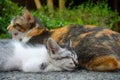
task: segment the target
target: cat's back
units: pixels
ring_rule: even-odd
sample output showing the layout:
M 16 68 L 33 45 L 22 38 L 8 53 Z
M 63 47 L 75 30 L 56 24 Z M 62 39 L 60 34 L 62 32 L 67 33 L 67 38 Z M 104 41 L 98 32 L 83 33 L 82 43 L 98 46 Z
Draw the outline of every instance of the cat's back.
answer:
M 74 48 L 80 40 L 80 38 L 83 38 L 83 35 L 81 35 L 85 33 L 90 34 L 91 32 L 95 27 L 96 26 L 90 25 L 68 25 L 66 26 L 65 26 L 61 28 L 56 29 L 52 31 L 51 32 L 51 37 L 57 41 L 58 43 L 62 44 L 70 40 L 71 39 L 73 43 Z
M 76 46 L 77 50 L 80 46 L 80 48 L 85 48 L 86 46 L 86 50 L 89 49 L 91 49 L 92 52 L 92 50 L 95 51 L 96 49 L 96 52 L 100 52 L 105 49 L 116 51 L 119 51 L 120 49 L 117 48 L 120 48 L 120 33 L 113 31 L 109 29 L 103 28 L 95 28 L 91 30 L 91 31 L 83 33 L 80 35 L 79 42 Z M 99 51 L 97 51 L 98 48 Z M 117 49 L 119 50 L 116 50 Z
M 76 48 L 79 58 L 79 60 L 82 62 L 80 63 L 84 63 L 88 62 L 93 59 L 97 57 L 106 56 L 113 55 L 117 57 L 119 60 L 120 58 L 120 33 L 113 31 L 109 29 L 101 28 L 94 28 L 92 29 L 88 32 L 86 32 L 80 35 L 79 41 L 76 46 L 75 48 Z
M 62 37 L 58 39 L 60 40 L 59 41 L 64 43 L 71 39 L 73 43 L 73 47 L 74 47 L 78 50 L 82 48 L 87 48 L 84 50 L 90 49 L 93 49 L 94 52 L 94 49 L 99 48 L 98 50 L 102 50 L 102 48 L 105 48 L 116 51 L 116 52 L 120 50 L 119 47 L 120 49 L 120 33 L 113 31 L 112 30 L 100 27 L 96 27 L 91 25 L 82 25 L 84 26 L 78 25 L 71 25 L 68 27 L 66 27 L 67 30 L 65 34 L 60 36 Z M 99 52 L 101 51 L 97 51 L 95 52 Z M 63 31 L 59 32 L 62 34 L 61 32 Z M 81 50 L 81 51 L 85 51 L 83 50 Z

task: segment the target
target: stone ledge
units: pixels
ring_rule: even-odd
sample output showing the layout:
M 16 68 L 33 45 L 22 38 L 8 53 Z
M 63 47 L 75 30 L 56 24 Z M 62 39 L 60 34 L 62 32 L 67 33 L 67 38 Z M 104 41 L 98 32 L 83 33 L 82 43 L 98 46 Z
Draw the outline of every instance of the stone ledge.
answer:
M 0 80 L 120 80 L 120 71 L 112 72 L 96 72 L 84 70 L 75 70 L 77 71 L 69 72 L 54 72 L 38 73 L 25 73 L 16 71 L 10 72 L 0 72 Z

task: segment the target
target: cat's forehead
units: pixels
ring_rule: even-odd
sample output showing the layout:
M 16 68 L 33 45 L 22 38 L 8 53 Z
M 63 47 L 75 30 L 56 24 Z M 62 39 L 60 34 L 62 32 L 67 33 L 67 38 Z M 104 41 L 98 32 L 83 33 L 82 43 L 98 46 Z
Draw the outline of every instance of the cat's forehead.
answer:
M 60 45 L 61 48 L 69 48 L 69 46 L 65 45 Z
M 64 48 L 70 51 L 72 50 L 76 50 L 74 48 L 66 45 L 60 45 L 61 48 Z
M 23 16 L 17 16 L 15 17 L 11 20 L 12 25 L 13 24 L 20 23 L 21 24 L 26 22 L 26 21 Z
M 63 50 L 64 51 L 60 51 L 63 52 L 63 53 L 68 55 L 71 54 L 76 54 L 76 52 L 74 48 L 72 47 L 71 47 L 64 45 L 60 45 Z

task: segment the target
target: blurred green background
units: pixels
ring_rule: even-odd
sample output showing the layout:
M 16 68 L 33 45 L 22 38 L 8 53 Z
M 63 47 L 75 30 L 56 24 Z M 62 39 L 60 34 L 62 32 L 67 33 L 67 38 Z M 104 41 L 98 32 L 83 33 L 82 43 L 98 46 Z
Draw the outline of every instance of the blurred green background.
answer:
M 82 4 L 73 5 L 74 1 L 75 0 L 69 0 L 72 2 L 67 3 L 66 1 L 65 4 L 67 4 L 67 8 L 66 6 L 63 10 L 61 10 L 56 6 L 54 6 L 54 11 L 49 8 L 50 7 L 44 4 L 46 4 L 45 2 L 41 9 L 29 9 L 33 15 L 40 19 L 43 24 L 50 29 L 55 28 L 61 27 L 70 24 L 90 25 L 93 25 L 101 27 L 109 28 L 111 29 L 119 32 L 120 30 L 119 26 L 120 22 L 120 16 L 118 12 L 114 10 L 111 9 L 108 5 L 108 1 L 106 0 L 100 0 L 96 2 L 93 2 L 93 0 L 89 0 L 85 2 L 80 3 Z M 0 33 L 0 38 L 11 38 L 10 34 L 8 33 L 6 29 L 8 25 L 9 25 L 12 18 L 18 15 L 20 15 L 22 14 L 22 10 L 27 6 L 19 6 L 19 4 L 14 2 L 14 0 L 0 0 Z M 30 0 L 23 0 L 28 2 Z M 34 1 L 33 2 L 34 4 Z

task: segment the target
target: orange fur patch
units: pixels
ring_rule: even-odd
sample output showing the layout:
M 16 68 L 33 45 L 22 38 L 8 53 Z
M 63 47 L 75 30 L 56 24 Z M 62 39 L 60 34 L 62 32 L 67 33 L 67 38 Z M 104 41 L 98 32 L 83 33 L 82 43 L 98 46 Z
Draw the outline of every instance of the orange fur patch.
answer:
M 110 37 L 111 34 L 118 34 L 118 33 L 109 29 L 103 29 L 103 30 L 99 32 L 94 36 L 97 38 L 103 36 L 103 34 L 104 34 Z
M 79 38 L 82 39 L 89 35 L 93 33 L 94 32 L 89 32 L 81 34 L 80 33 Z
M 105 45 L 103 46 L 111 50 L 112 48 L 113 47 L 109 46 L 107 41 L 105 41 L 101 43 L 101 44 Z
M 73 47 L 75 47 L 80 43 L 81 39 L 83 39 L 87 36 L 93 33 L 94 32 L 90 32 L 82 34 L 81 34 L 77 37 L 76 38 L 77 41 L 75 41 L 71 44 L 73 44 Z
M 70 27 L 68 26 L 66 26 L 64 27 L 52 30 L 50 31 L 53 32 L 51 36 L 54 40 L 58 41 L 59 40 L 61 36 L 63 36 L 68 33 Z M 64 39 L 63 37 L 62 39 Z
M 85 65 L 87 69 L 97 71 L 109 71 L 118 69 L 119 63 L 118 65 L 119 62 L 114 55 L 111 55 L 107 56 L 103 56 L 95 58 Z
M 72 46 L 75 47 L 79 44 L 80 40 L 78 41 L 76 41 L 72 43 Z
M 92 28 L 90 29 L 97 27 L 93 25 L 84 25 L 85 28 Z
M 107 34 L 115 34 L 118 33 L 109 29 L 104 29 L 104 32 Z
M 15 29 L 14 28 L 13 25 L 9 25 L 7 28 L 8 31 L 11 32 Z
M 39 29 L 35 27 L 36 28 L 34 28 L 28 32 L 29 33 L 25 36 L 27 37 L 31 37 L 39 35 L 45 30 L 43 29 Z

